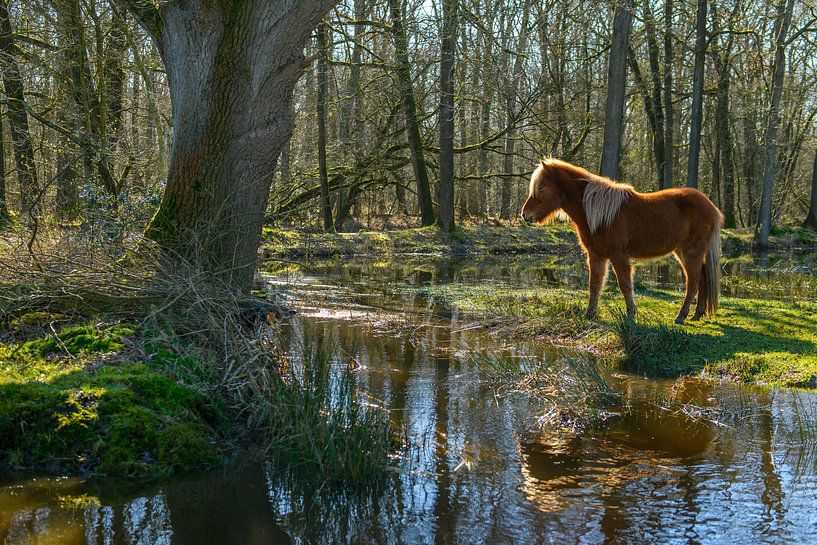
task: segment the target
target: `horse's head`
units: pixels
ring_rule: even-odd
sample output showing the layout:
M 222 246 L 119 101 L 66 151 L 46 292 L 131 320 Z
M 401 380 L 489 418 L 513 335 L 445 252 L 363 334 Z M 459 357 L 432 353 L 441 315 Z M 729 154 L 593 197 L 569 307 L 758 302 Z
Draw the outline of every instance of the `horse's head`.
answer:
M 542 160 L 531 176 L 529 195 L 522 209 L 521 216 L 526 223 L 544 224 L 562 208 L 562 193 L 556 183 L 557 172 L 555 167 Z

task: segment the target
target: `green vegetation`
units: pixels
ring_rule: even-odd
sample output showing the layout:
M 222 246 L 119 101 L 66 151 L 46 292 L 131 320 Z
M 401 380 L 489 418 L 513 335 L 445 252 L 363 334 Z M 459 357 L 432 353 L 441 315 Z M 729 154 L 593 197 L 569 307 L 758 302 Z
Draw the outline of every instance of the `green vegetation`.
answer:
M 619 397 L 599 372 L 598 362 L 584 354 L 560 355 L 552 358 L 515 357 L 501 353 L 486 353 L 476 352 L 469 357 L 469 362 L 485 376 L 498 394 L 520 392 L 545 405 L 547 409 L 539 420 L 540 424 L 553 424 L 572 431 L 580 429 L 603 416 L 603 409 Z
M 160 476 L 179 471 L 199 470 L 222 463 L 233 444 L 250 430 L 259 432 L 253 443 L 267 447 L 273 459 L 299 471 L 306 479 L 359 481 L 382 473 L 394 444 L 385 412 L 370 407 L 357 398 L 348 369 L 333 369 L 319 352 L 308 352 L 304 363 L 293 363 L 271 350 L 259 367 L 236 366 L 232 371 L 217 369 L 218 355 L 205 346 L 127 324 L 67 325 L 54 332 L 47 324 L 59 323 L 61 316 L 47 313 L 31 313 L 14 320 L 2 333 L 0 352 L 0 466 L 54 472 L 75 472 L 136 477 Z M 256 350 L 267 350 L 267 345 L 255 344 Z
M 453 234 L 446 234 L 436 227 L 387 231 L 363 231 L 356 233 L 316 233 L 268 227 L 264 228 L 262 252 L 265 256 L 292 257 L 330 257 L 335 255 L 456 254 L 510 254 L 552 252 L 557 249 L 575 245 L 575 236 L 569 223 L 558 223 L 543 229 L 527 227 L 457 227 Z
M 457 226 L 453 234 L 447 235 L 434 227 L 385 231 L 362 231 L 355 233 L 328 233 L 269 227 L 264 227 L 262 253 L 266 257 L 299 257 L 312 258 L 353 255 L 434 254 L 440 255 L 511 254 L 552 252 L 562 249 L 576 247 L 576 238 L 570 223 L 559 222 L 543 227 L 518 226 L 506 227 L 481 226 L 477 227 Z M 810 248 L 817 247 L 817 231 L 800 227 L 775 228 L 770 239 L 770 248 L 777 249 Z M 724 253 L 728 254 L 747 251 L 752 248 L 754 232 L 750 229 L 726 229 L 722 232 Z
M 216 446 L 223 409 L 204 392 L 168 374 L 170 367 L 160 354 L 144 353 L 146 362 L 134 361 L 118 353 L 136 332 L 134 326 L 117 324 L 104 326 L 88 325 L 65 327 L 56 334 L 46 334 L 24 342 L 0 345 L 0 464 L 8 466 L 56 471 L 78 471 L 133 476 L 157 475 L 206 467 L 220 462 L 220 455 Z M 31 316 L 21 322 L 32 321 Z
M 584 291 L 559 288 L 519 289 L 481 285 L 477 286 L 428 286 L 421 289 L 478 319 L 490 319 L 490 323 L 501 335 L 540 339 L 556 345 L 612 357 L 624 368 L 653 376 L 675 376 L 697 372 L 714 378 L 779 386 L 817 386 L 817 303 L 810 301 L 785 302 L 761 299 L 723 298 L 717 316 L 712 319 L 678 326 L 672 323 L 680 302 L 681 294 L 658 291 L 642 291 L 637 294 L 639 313 L 635 323 L 622 315 L 624 303 L 617 289 L 610 286 L 603 296 L 599 319 L 591 322 L 583 318 L 586 295 Z
M 314 350 L 305 347 L 299 362 L 285 367 L 280 376 L 282 383 L 272 390 L 275 394 L 271 404 L 275 409 L 268 414 L 272 439 L 269 448 L 276 462 L 299 474 L 313 477 L 319 475 L 322 480 L 364 480 L 373 475 L 381 475 L 385 469 L 388 456 L 395 446 L 395 441 L 391 434 L 387 412 L 358 400 L 349 368 L 333 368 L 328 353 L 317 345 Z

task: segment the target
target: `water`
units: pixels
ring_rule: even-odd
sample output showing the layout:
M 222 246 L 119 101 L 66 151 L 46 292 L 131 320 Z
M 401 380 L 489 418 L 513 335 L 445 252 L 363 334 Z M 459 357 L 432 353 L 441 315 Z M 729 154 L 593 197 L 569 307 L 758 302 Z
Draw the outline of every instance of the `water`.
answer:
M 707 383 L 691 378 L 661 382 L 609 371 L 607 378 L 622 397 L 605 420 L 576 435 L 537 422 L 548 408 L 516 393 L 498 396 L 469 366 L 469 354 L 480 352 L 559 358 L 553 350 L 492 336 L 411 286 L 429 282 L 579 285 L 583 282 L 581 258 L 573 255 L 525 260 L 446 261 L 421 259 L 386 262 L 324 263 L 266 278 L 271 288 L 287 283 L 291 304 L 301 310 L 287 329 L 288 350 L 296 357 L 303 345 L 323 338 L 338 366 L 352 365 L 357 390 L 373 403 L 388 408 L 395 427 L 404 431 L 409 447 L 382 482 L 363 492 L 301 484 L 256 458 L 243 460 L 209 473 L 152 484 L 0 476 L 0 539 L 9 544 L 377 543 L 817 543 L 817 397 L 805 391 L 773 391 Z M 786 297 L 807 296 L 797 291 L 815 279 L 813 266 L 779 257 L 771 269 L 750 260 L 737 260 L 729 273 L 742 290 L 756 282 L 780 287 Z M 674 266 L 658 263 L 642 269 L 641 282 L 646 286 L 677 290 Z

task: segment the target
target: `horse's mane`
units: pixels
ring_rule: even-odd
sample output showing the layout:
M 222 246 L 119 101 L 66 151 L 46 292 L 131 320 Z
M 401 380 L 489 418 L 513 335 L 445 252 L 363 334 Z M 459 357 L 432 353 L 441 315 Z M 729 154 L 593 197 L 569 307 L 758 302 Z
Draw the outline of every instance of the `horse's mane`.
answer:
M 616 217 L 624 203 L 626 203 L 635 190 L 630 184 L 616 182 L 604 177 L 594 175 L 585 169 L 557 159 L 545 159 L 541 164 L 546 168 L 556 168 L 563 171 L 567 171 L 571 177 L 588 182 L 582 198 L 582 205 L 590 231 L 593 234 L 598 228 L 610 225 Z

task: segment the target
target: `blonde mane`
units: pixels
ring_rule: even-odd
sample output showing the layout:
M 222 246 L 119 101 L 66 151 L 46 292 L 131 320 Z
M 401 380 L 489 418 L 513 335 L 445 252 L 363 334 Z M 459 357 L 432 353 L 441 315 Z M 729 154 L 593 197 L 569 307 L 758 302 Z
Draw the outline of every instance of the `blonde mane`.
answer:
M 582 201 L 583 210 L 591 233 L 612 223 L 618 214 L 623 204 L 627 202 L 635 190 L 630 184 L 616 182 L 600 176 L 595 175 L 583 168 L 561 160 L 552 158 L 544 158 L 541 162 L 541 168 L 548 169 L 557 169 L 568 173 L 571 178 L 587 182 Z M 535 184 L 537 169 L 532 177 L 531 184 L 531 194 L 537 189 Z
M 588 183 L 583 194 L 582 203 L 590 232 L 594 233 L 597 229 L 610 225 L 618 214 L 623 204 L 627 202 L 635 189 L 630 185 L 611 181 L 607 179 L 595 176 L 584 178 Z

